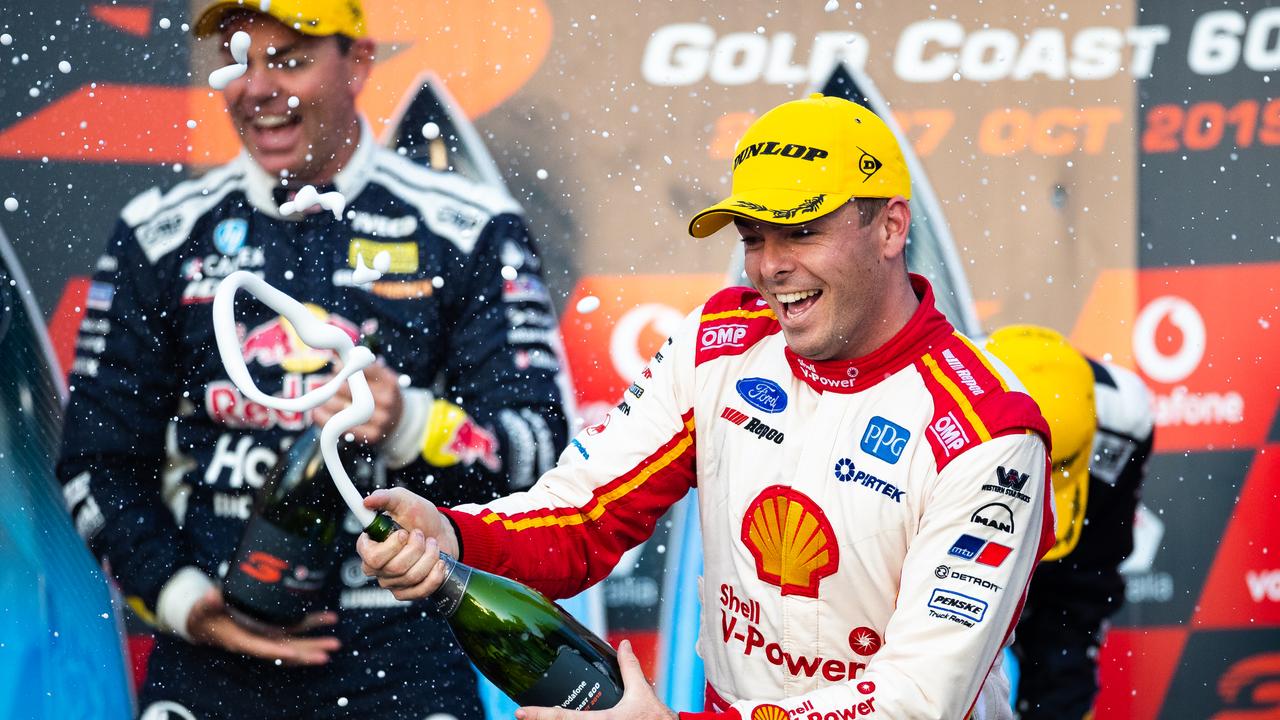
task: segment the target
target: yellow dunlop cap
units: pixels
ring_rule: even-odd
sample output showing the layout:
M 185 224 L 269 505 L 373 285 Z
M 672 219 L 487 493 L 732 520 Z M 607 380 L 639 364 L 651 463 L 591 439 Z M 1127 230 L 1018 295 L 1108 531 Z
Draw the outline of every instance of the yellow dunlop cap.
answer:
M 750 127 L 735 148 L 731 196 L 696 214 L 689 225 L 689 234 L 700 238 L 710 236 L 737 217 L 784 225 L 802 224 L 832 212 L 854 197 L 890 198 L 898 195 L 910 200 L 911 188 L 910 175 L 898 143 L 889 127 L 871 111 L 851 101 L 815 93 L 806 99 L 787 102 L 767 112 Z
M 364 38 L 367 33 L 364 13 L 360 0 L 216 0 L 202 11 L 193 26 L 193 34 L 197 37 L 205 37 L 218 33 L 227 14 L 240 8 L 266 14 L 301 33 L 314 36 L 327 36 L 340 34 L 355 38 Z
M 1088 497 L 1088 472 L 1097 424 L 1093 372 L 1087 360 L 1060 334 L 1050 329 L 1031 325 L 1011 325 L 993 332 L 986 344 L 986 349 L 1006 364 L 1017 376 L 1039 407 L 1051 430 L 1054 503 L 1057 521 L 1056 542 L 1043 559 L 1056 560 L 1068 554 L 1078 542 Z

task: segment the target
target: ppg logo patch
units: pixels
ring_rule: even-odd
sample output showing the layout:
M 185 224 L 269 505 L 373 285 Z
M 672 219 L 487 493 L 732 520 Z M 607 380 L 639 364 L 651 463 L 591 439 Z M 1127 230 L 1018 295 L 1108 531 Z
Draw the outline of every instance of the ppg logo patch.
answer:
M 225 255 L 233 255 L 243 247 L 248 235 L 248 220 L 237 218 L 222 220 L 215 228 L 213 235 L 213 242 L 217 250 Z
M 750 405 L 766 413 L 772 414 L 782 412 L 787 407 L 787 396 L 784 390 L 776 382 L 763 378 L 748 378 L 739 380 L 736 384 L 737 393 Z
M 871 419 L 861 439 L 860 446 L 863 451 L 890 464 L 895 464 L 901 457 L 906 443 L 910 437 L 910 431 L 880 416 L 876 416 Z

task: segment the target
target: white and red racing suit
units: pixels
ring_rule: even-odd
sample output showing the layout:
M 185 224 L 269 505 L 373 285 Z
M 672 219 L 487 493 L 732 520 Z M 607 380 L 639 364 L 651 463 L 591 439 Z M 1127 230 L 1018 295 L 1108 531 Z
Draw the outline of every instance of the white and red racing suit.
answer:
M 685 716 L 784 720 L 788 718 L 1010 718 L 1008 683 L 997 662 L 1018 617 L 1032 569 L 1054 541 L 1045 422 L 1012 373 L 960 335 L 937 309 L 927 280 L 911 276 L 920 304 L 909 323 L 879 350 L 853 361 L 810 362 L 788 350 L 776 318 L 756 292 L 742 287 L 721 291 L 691 315 L 643 371 L 603 423 L 578 433 L 555 467 L 531 489 L 482 505 L 464 505 L 446 511 L 458 530 L 465 562 L 530 583 L 550 596 L 569 596 L 606 576 L 623 552 L 646 539 L 666 509 L 697 486 L 705 557 L 699 649 L 708 678 L 707 712 Z

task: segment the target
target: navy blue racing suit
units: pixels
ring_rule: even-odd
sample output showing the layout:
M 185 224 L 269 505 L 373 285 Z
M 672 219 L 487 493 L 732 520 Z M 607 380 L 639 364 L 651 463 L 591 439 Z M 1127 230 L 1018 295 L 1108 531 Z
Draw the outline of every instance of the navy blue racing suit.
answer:
M 151 189 L 125 207 L 90 285 L 78 341 L 58 474 L 77 529 L 106 563 L 135 610 L 161 627 L 139 704 L 202 718 L 347 716 L 375 708 L 419 718 L 437 711 L 465 718 L 481 716 L 473 673 L 441 620 L 397 600 L 363 576 L 353 545 L 360 526 L 351 518 L 333 543 L 344 558 L 328 584 L 343 647 L 326 666 L 301 669 L 235 655 L 184 640 L 186 609 L 224 574 L 250 512 L 252 495 L 285 445 L 311 422 L 308 414 L 279 412 L 245 400 L 227 378 L 216 348 L 210 305 L 219 280 L 238 269 L 256 273 L 354 336 L 376 331 L 385 363 L 408 380 L 405 415 L 424 429 L 427 417 L 449 417 L 449 423 L 399 441 L 399 455 L 375 462 L 379 482 L 410 487 L 445 504 L 487 501 L 528 485 L 554 464 L 567 436 L 557 325 L 532 241 L 513 199 L 452 174 L 432 172 L 376 145 L 366 128 L 354 156 L 332 182 L 347 204 L 338 218 L 326 210 L 283 216 L 279 208 L 289 194 L 246 155 L 167 192 Z M 317 385 L 332 371 L 328 356 L 305 347 L 273 311 L 242 292 L 235 303 L 247 365 L 260 390 L 288 398 Z M 382 250 L 392 258 L 389 270 L 377 283 L 358 285 L 351 280 L 358 253 L 370 262 Z M 172 620 L 165 604 L 184 610 Z

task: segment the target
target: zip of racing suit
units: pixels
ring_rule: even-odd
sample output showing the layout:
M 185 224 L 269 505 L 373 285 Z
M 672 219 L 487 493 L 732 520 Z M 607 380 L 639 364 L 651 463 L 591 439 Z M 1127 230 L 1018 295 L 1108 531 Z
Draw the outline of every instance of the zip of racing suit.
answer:
M 708 681 L 706 712 L 688 717 L 759 718 L 1010 718 L 1009 687 L 998 661 L 1018 616 L 1033 568 L 1054 540 L 1051 492 L 1046 492 L 1048 427 L 1011 372 L 959 334 L 935 307 L 931 287 L 921 276 L 911 276 L 920 305 L 907 325 L 881 348 L 858 360 L 812 362 L 788 350 L 776 319 L 755 290 L 732 288 L 720 292 L 688 317 L 602 423 L 578 434 L 562 454 L 560 464 L 529 490 L 485 504 L 448 508 L 465 562 L 530 583 L 552 596 L 569 596 L 604 577 L 623 552 L 647 538 L 664 511 L 697 485 L 704 553 L 700 650 Z
M 76 527 L 109 566 L 132 605 L 161 628 L 185 637 L 185 618 L 195 600 L 225 572 L 252 506 L 252 495 L 287 443 L 311 422 L 308 414 L 276 411 L 246 400 L 226 377 L 215 346 L 211 301 L 220 280 L 235 270 L 253 271 L 350 333 L 377 332 L 383 361 L 409 381 L 401 424 L 379 449 L 387 480 L 453 502 L 484 501 L 530 484 L 555 461 L 567 438 L 557 324 L 532 240 L 512 198 L 450 173 L 436 173 L 378 146 L 364 126 L 359 147 L 332 184 L 347 202 L 340 218 L 327 211 L 281 216 L 281 186 L 246 155 L 163 193 L 154 188 L 125 206 L 92 281 L 77 346 L 59 475 Z M 360 573 L 352 542 L 360 527 L 350 518 L 333 545 L 345 560 L 327 583 L 350 637 L 414 634 L 414 645 L 442 644 L 456 655 L 444 625 L 399 602 Z M 244 331 L 243 349 L 252 377 L 262 391 L 291 398 L 318 385 L 331 371 L 331 354 L 304 347 L 289 325 L 268 308 L 241 294 L 235 311 Z M 377 282 L 358 286 L 351 278 L 359 252 L 368 265 L 381 250 L 391 254 L 390 270 Z

